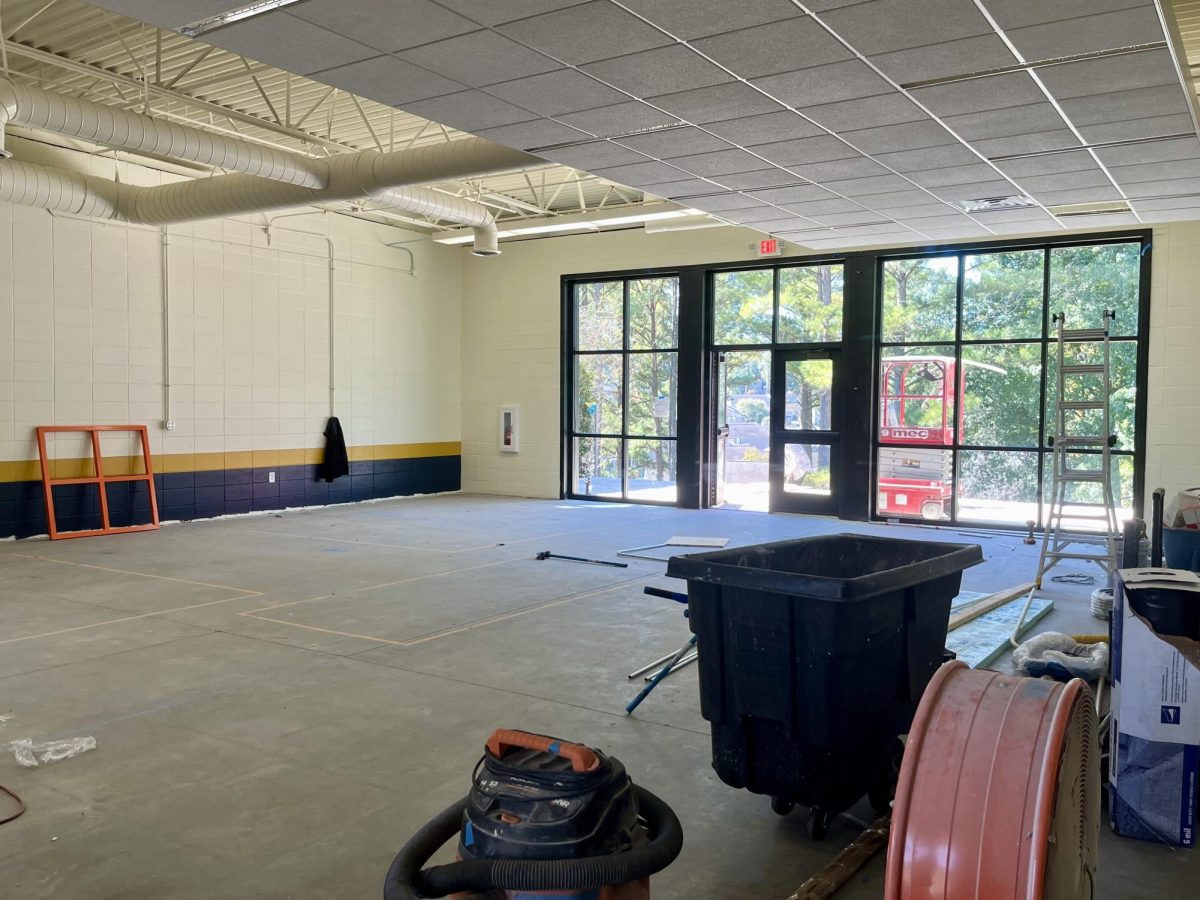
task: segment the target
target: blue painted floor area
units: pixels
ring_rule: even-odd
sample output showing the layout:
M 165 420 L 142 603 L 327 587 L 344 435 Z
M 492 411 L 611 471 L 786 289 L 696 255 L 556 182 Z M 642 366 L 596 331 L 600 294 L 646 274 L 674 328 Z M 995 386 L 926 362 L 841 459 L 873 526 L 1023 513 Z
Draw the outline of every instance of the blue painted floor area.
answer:
M 727 787 L 713 773 L 708 729 L 699 712 L 695 665 L 670 676 L 630 719 L 622 709 L 638 688 L 625 674 L 679 646 L 690 634 L 678 604 L 643 595 L 644 585 L 680 590 L 661 562 L 631 559 L 624 570 L 534 558 L 541 551 L 616 560 L 616 551 L 685 535 L 729 537 L 731 546 L 843 531 L 928 540 L 980 543 L 987 561 L 964 574 L 963 588 L 984 594 L 1031 579 L 1037 553 L 1016 535 L 965 533 L 959 529 L 848 523 L 809 517 L 455 495 L 378 502 L 169 526 L 157 532 L 60 542 L 0 543 L 0 717 L 0 741 L 95 736 L 96 750 L 49 766 L 23 770 L 7 753 L 0 757 L 0 782 L 24 796 L 30 811 L 0 829 L 0 863 L 5 897 L 296 898 L 377 898 L 390 857 L 422 823 L 465 792 L 482 744 L 494 727 L 520 727 L 596 745 L 620 757 L 636 780 L 667 799 L 683 819 L 686 835 L 682 859 L 653 881 L 656 900 L 783 900 L 859 832 L 852 819 L 837 819 L 824 843 L 806 838 L 802 813 L 778 818 L 764 798 Z M 1194 855 L 1116 838 L 1104 827 L 1099 900 L 1192 896 L 1199 870 Z M 1088 611 L 1089 587 L 1049 584 L 1056 607 L 1041 625 L 1070 633 L 1101 630 Z M 882 897 L 883 860 L 879 856 L 838 895 L 839 900 Z M 850 812 L 860 820 L 872 817 L 864 802 Z

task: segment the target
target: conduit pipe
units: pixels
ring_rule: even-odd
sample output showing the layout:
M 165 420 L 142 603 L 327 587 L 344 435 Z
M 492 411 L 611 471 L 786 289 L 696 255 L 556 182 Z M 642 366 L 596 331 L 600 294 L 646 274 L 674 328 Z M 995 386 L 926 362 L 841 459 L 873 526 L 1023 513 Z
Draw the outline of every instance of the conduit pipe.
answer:
M 315 188 L 324 187 L 328 181 L 328 171 L 324 161 L 235 139 L 190 127 L 0 79 L 0 159 L 11 155 L 4 147 L 4 127 L 11 123 L 58 133 L 133 152 L 187 161 L 229 171 L 239 172 L 283 183 Z

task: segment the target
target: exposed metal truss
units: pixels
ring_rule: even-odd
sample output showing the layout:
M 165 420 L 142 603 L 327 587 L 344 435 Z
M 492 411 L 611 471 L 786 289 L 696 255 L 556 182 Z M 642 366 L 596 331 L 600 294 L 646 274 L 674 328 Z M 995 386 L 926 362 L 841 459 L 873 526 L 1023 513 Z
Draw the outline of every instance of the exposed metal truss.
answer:
M 0 69 L 13 80 L 284 149 L 321 157 L 349 151 L 402 149 L 457 140 L 467 135 L 435 122 L 342 91 L 159 28 L 74 0 L 0 0 Z M 435 186 L 451 194 L 473 197 L 493 208 L 501 219 L 534 217 L 642 202 L 642 194 L 561 165 L 548 164 L 531 172 Z

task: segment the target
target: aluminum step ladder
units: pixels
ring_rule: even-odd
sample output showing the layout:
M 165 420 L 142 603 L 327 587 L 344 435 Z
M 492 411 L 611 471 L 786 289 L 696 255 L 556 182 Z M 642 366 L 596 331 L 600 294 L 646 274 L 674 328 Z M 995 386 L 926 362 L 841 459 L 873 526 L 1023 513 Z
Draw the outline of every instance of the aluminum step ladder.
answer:
M 1051 482 L 1052 488 L 1048 518 L 1043 533 L 1036 578 L 1009 641 L 1016 647 L 1029 609 L 1046 573 L 1062 560 L 1092 561 L 1104 570 L 1110 583 L 1119 564 L 1120 526 L 1112 484 L 1111 450 L 1116 440 L 1111 428 L 1111 374 L 1110 327 L 1116 312 L 1104 310 L 1099 328 L 1067 329 L 1064 313 L 1055 313 L 1052 320 L 1057 327 L 1057 368 Z M 1068 497 L 1072 485 L 1099 483 L 1101 500 L 1081 502 Z M 1100 525 L 1099 530 L 1080 531 L 1081 524 L 1091 521 Z M 1087 459 L 1099 459 L 1099 467 L 1079 467 Z

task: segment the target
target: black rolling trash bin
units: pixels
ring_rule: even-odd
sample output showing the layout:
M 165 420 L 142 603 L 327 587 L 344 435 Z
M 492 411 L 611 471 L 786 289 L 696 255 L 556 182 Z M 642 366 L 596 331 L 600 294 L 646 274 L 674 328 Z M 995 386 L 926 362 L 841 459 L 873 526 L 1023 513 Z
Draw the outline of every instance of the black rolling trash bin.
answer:
M 830 818 L 867 794 L 881 812 L 888 808 L 901 753 L 899 736 L 907 732 L 924 689 L 942 660 L 952 599 L 959 593 L 962 570 L 983 561 L 979 545 L 889 539 L 842 533 L 670 558 L 667 575 L 687 579 L 691 628 L 699 638 L 699 673 L 702 716 L 711 723 L 714 769 L 726 784 L 771 796 L 774 810 L 786 814 L 797 803 L 810 808 L 809 834 L 822 838 Z

